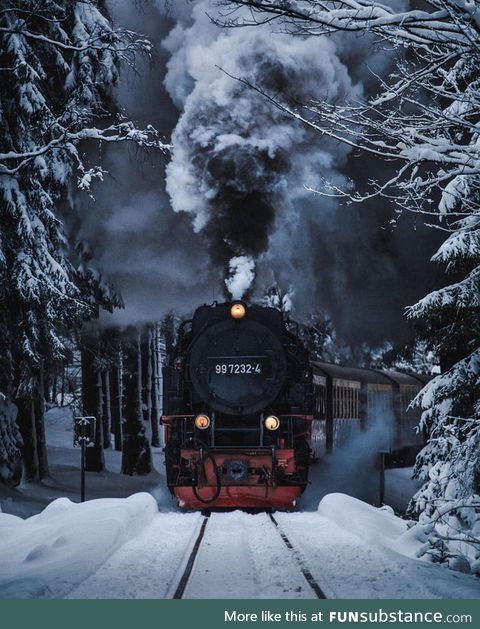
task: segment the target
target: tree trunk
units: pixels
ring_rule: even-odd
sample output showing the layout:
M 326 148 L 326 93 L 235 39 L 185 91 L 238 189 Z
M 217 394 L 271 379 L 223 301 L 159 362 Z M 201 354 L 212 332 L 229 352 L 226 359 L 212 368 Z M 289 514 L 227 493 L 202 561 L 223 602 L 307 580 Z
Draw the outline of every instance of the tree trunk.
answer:
M 112 419 L 111 398 L 110 369 L 107 369 L 104 374 L 104 411 L 103 415 L 104 419 L 104 448 L 110 448 L 111 444 Z
M 157 417 L 157 406 L 158 402 L 157 397 L 157 368 L 154 344 L 155 340 L 155 328 L 150 327 L 148 335 L 148 379 L 147 383 L 148 405 L 148 416 L 151 426 L 151 443 L 153 447 L 160 447 L 159 423 Z
M 86 470 L 98 472 L 104 471 L 105 467 L 104 462 L 104 456 L 101 438 L 101 428 L 99 429 L 99 423 L 101 418 L 97 417 L 99 405 L 98 400 L 97 375 L 95 368 L 95 352 L 97 348 L 96 340 L 91 337 L 84 337 L 82 340 L 82 395 L 83 415 L 96 417 L 96 440 L 95 445 L 86 448 Z
M 138 332 L 134 342 L 130 341 L 125 347 L 125 373 L 124 378 L 125 408 L 125 418 L 123 425 L 122 473 L 129 475 L 145 475 L 151 472 L 152 466 L 150 445 L 145 435 L 145 428 L 143 423 L 142 398 L 141 357 L 140 337 Z
M 44 374 L 44 387 L 43 385 L 44 393 L 44 398 L 47 403 L 51 403 L 53 394 L 53 384 L 54 374 L 53 370 Z
M 51 402 L 55 405 L 57 405 L 58 381 L 58 370 L 59 369 L 55 368 L 52 375 L 52 379 L 51 398 Z
M 17 421 L 23 441 L 23 445 L 21 449 L 22 453 L 23 466 L 24 470 L 23 477 L 25 481 L 30 482 L 34 481 L 38 479 L 38 466 L 36 442 L 36 434 L 34 414 L 34 405 L 32 400 L 28 398 L 19 398 L 13 401 L 18 408 Z
M 139 328 L 136 341 L 137 347 L 136 346 L 137 352 L 137 402 L 138 414 L 139 418 L 143 425 L 144 420 L 143 401 L 143 384 L 142 361 L 142 353 L 141 332 Z
M 45 412 L 45 395 L 44 372 L 44 367 L 40 368 L 38 380 L 38 388 L 34 403 L 34 415 L 36 438 L 36 443 L 39 479 L 47 478 L 49 474 L 44 418 Z
M 162 345 L 162 338 L 161 327 L 159 323 L 155 323 L 153 344 L 154 376 L 154 393 L 155 415 L 154 420 L 158 437 L 158 447 L 162 447 L 164 445 L 163 440 L 163 429 L 160 429 L 160 422 L 163 412 L 163 374 Z
M 121 451 L 123 444 L 123 405 L 124 401 L 123 386 L 123 350 L 121 347 L 118 352 L 117 370 L 116 377 L 112 383 L 112 397 L 115 402 L 115 417 L 114 446 L 116 451 Z
M 61 382 L 61 406 L 63 407 L 65 403 L 65 391 L 66 377 L 66 373 L 67 369 L 65 364 L 62 365 Z
M 95 430 L 95 441 L 97 444 L 101 444 L 102 450 L 105 442 L 104 423 L 104 398 L 103 389 L 102 374 L 101 370 L 97 366 L 96 371 L 96 379 L 97 401 L 97 405 L 96 418 L 97 418 Z
M 143 399 L 143 417 L 146 430 L 146 434 L 152 444 L 151 432 L 152 426 L 151 418 L 152 408 L 152 385 L 151 387 L 152 376 L 151 355 L 152 355 L 150 343 L 151 338 L 150 327 L 147 326 L 142 329 L 141 343 L 142 363 Z

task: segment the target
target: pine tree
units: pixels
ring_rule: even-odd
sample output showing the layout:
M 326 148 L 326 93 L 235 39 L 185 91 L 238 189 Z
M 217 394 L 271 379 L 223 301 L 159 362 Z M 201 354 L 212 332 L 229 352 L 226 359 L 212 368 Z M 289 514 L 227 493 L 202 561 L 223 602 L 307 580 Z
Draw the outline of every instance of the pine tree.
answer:
M 74 265 L 70 244 L 61 218 L 73 204 L 74 183 L 88 191 L 94 179 L 101 180 L 105 174 L 100 166 L 86 164 L 82 141 L 111 142 L 132 142 L 147 147 L 164 148 L 153 129 L 139 130 L 130 121 L 113 116 L 111 91 L 118 79 L 119 63 L 134 64 L 136 53 L 149 53 L 150 43 L 131 32 L 111 27 L 103 2 L 91 0 L 57 2 L 53 0 L 0 0 L 0 75 L 2 86 L 0 105 L 0 320 L 0 389 L 18 405 L 18 423 L 23 436 L 27 478 L 47 474 L 46 462 L 36 460 L 34 427 L 42 426 L 42 405 L 38 393 L 45 368 L 64 357 L 71 331 L 98 314 L 99 307 L 111 309 L 118 305 L 118 298 L 105 290 L 100 279 L 84 264 Z
M 423 409 L 420 427 L 430 435 L 428 443 L 417 459 L 414 475 L 423 481 L 423 485 L 412 500 L 411 509 L 419 515 L 420 522 L 431 526 L 430 544 L 424 549 L 438 561 L 448 561 L 451 565 L 480 572 L 480 540 L 477 532 L 480 524 L 480 214 L 475 213 L 453 222 L 453 232 L 432 259 L 447 266 L 447 270 L 457 281 L 430 294 L 409 310 L 411 318 L 427 325 L 426 336 L 439 353 L 443 373 L 434 378 L 419 395 L 417 402 Z M 455 209 L 460 212 L 476 193 L 466 186 L 462 189 L 466 198 L 456 198 Z
M 348 348 L 338 342 L 336 330 L 330 318 L 322 312 L 316 311 L 309 314 L 307 321 L 299 326 L 299 331 L 300 337 L 314 360 L 338 364 L 342 364 L 348 360 L 350 352 Z
M 0 396 L 0 481 L 9 484 L 16 484 L 20 481 L 22 473 L 21 456 L 21 447 L 23 444 L 19 430 L 15 420 L 16 419 L 17 409 L 12 403 Z
M 439 561 L 448 560 L 453 567 L 480 573 L 479 479 L 480 475 L 480 197 L 480 6 L 478 0 L 428 0 L 405 10 L 371 0 L 301 0 L 294 2 L 251 0 L 221 0 L 226 9 L 220 22 L 230 27 L 275 23 L 276 27 L 296 36 L 356 33 L 372 36 L 397 54 L 397 68 L 388 77 L 380 77 L 378 94 L 353 103 L 345 103 L 339 106 L 323 102 L 294 107 L 279 101 L 277 95 L 265 94 L 276 106 L 324 135 L 343 142 L 357 150 L 397 165 L 396 171 L 383 181 L 374 175 L 368 193 L 340 189 L 331 181 L 322 192 L 355 204 L 380 195 L 396 205 L 398 212 L 408 211 L 439 219 L 441 228 L 451 233 L 433 259 L 446 265 L 448 285 L 429 294 L 409 310 L 410 318 L 423 326 L 425 342 L 438 354 L 443 373 L 434 378 L 420 394 L 417 400 L 424 410 L 420 427 L 429 431 L 429 443 L 419 456 L 415 474 L 425 482 L 411 504 L 430 535 L 426 549 Z
M 290 312 L 292 307 L 292 289 L 284 290 L 276 283 L 274 283 L 266 288 L 264 296 L 262 300 L 262 304 L 267 307 L 275 308 L 286 314 Z
M 150 473 L 152 469 L 151 451 L 143 420 L 143 403 L 142 394 L 143 388 L 142 373 L 141 328 L 131 328 L 127 330 L 122 348 L 124 355 L 124 365 L 125 401 L 123 427 L 122 462 L 122 473 L 128 475 L 145 475 Z

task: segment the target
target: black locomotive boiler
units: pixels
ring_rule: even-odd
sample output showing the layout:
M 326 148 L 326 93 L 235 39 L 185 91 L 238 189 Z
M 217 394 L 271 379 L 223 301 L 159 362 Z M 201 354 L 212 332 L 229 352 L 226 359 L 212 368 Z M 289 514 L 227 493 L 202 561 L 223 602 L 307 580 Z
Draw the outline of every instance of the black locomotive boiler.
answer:
M 188 508 L 223 507 L 266 508 L 292 508 L 307 484 L 311 437 L 313 380 L 307 352 L 294 329 L 285 321 L 281 312 L 273 308 L 235 302 L 200 306 L 191 320 L 181 323 L 175 350 L 169 360 L 164 377 L 164 414 L 162 421 L 165 428 L 167 482 L 180 506 Z

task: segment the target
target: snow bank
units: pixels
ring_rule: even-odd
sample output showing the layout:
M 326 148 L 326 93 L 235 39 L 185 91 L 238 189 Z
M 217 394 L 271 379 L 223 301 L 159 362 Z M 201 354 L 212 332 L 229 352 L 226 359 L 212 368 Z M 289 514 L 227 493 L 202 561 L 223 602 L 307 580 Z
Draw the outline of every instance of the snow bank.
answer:
M 407 521 L 395 516 L 390 507 L 377 508 L 350 496 L 338 493 L 334 493 L 324 497 L 320 503 L 318 509 L 319 514 L 329 519 L 339 526 L 349 531 L 368 543 L 378 544 L 391 549 L 407 557 L 418 557 L 420 550 L 427 541 L 426 532 L 426 527 L 417 524 L 409 528 Z
M 24 519 L 0 512 L 0 598 L 45 598 L 62 597 L 96 570 L 120 546 L 140 533 L 158 513 L 157 503 L 150 494 L 139 493 L 125 499 L 99 499 L 80 504 L 73 503 L 67 498 L 60 498 L 51 503 L 40 514 Z
M 438 564 L 429 563 L 416 557 L 416 552 L 422 545 L 421 527 L 416 526 L 409 528 L 408 523 L 398 518 L 388 509 L 378 509 L 351 497 L 339 493 L 326 496 L 319 505 L 318 512 L 288 513 L 277 515 L 279 523 L 292 543 L 305 559 L 306 564 L 328 597 L 342 599 L 479 599 L 479 580 L 472 576 L 449 570 Z

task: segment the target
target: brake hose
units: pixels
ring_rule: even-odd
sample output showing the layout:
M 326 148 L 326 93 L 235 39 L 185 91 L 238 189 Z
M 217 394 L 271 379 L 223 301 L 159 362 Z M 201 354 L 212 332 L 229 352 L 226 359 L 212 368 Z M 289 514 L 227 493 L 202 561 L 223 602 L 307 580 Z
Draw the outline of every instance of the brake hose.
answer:
M 183 449 L 187 442 L 192 442 L 196 444 L 201 448 L 205 450 L 207 458 L 211 460 L 216 479 L 216 488 L 214 496 L 210 498 L 203 498 L 199 495 L 196 484 L 193 484 L 193 492 L 196 498 L 201 502 L 205 504 L 209 504 L 217 500 L 220 494 L 221 488 L 221 482 L 219 473 L 214 455 L 205 443 L 198 439 L 193 437 L 190 437 L 182 444 L 181 449 Z

